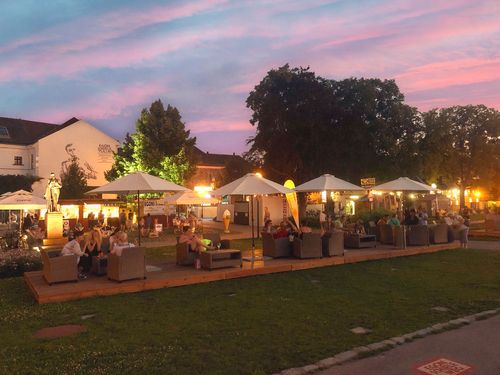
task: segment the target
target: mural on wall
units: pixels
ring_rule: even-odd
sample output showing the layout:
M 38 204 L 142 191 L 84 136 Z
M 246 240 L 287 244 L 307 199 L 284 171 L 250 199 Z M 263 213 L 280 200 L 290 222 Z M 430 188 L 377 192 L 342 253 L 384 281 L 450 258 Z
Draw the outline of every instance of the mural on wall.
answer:
M 80 164 L 84 171 L 87 179 L 97 179 L 97 171 L 85 160 L 82 165 L 79 158 L 76 154 L 76 147 L 72 143 L 65 145 L 65 149 L 68 156 L 66 160 L 61 163 L 61 175 L 67 173 L 69 167 L 74 159 Z

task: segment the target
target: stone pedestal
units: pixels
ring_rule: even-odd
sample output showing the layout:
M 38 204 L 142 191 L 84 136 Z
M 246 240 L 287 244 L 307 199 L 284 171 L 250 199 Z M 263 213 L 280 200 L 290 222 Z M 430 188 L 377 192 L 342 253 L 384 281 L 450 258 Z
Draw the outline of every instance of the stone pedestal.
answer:
M 66 239 L 63 236 L 63 217 L 62 213 L 58 212 L 48 212 L 45 217 L 46 231 L 46 239 L 44 239 L 44 245 L 49 246 L 64 244 Z

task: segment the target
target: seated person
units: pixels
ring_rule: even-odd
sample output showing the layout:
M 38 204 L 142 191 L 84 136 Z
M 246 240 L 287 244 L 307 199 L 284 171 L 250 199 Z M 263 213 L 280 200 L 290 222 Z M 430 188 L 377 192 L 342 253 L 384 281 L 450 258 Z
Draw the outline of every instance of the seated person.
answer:
M 342 230 L 344 227 L 345 216 L 343 215 L 337 217 L 334 222 L 334 228 Z
M 277 239 L 280 238 L 285 238 L 289 236 L 289 234 L 290 234 L 285 222 L 283 220 L 280 224 L 280 226 L 277 231 L 273 234 L 273 238 Z
M 205 245 L 194 233 L 190 232 L 190 226 L 184 226 L 183 231 L 179 238 L 179 243 L 187 243 L 190 252 L 196 252 L 198 253 L 207 249 L 212 250 L 216 249 L 214 247 Z
M 428 217 L 427 210 L 424 208 L 419 208 L 417 212 L 417 216 L 419 220 L 419 225 L 428 225 Z
M 110 253 L 121 257 L 122 251 L 124 248 L 135 247 L 135 245 L 131 243 L 128 242 L 128 237 L 127 233 L 119 231 L 116 235 L 116 240 Z
M 272 220 L 269 219 L 265 221 L 264 226 L 262 232 L 267 233 L 273 234 L 275 231 L 272 225 Z
M 397 216 L 397 213 L 393 213 L 391 217 L 388 221 L 387 224 L 394 226 L 400 226 L 400 222 Z
M 88 254 L 81 250 L 80 243 L 84 238 L 84 233 L 81 231 L 75 231 L 73 239 L 67 243 L 65 245 L 61 251 L 61 256 L 76 255 L 77 257 L 77 265 L 84 271 L 78 276 L 81 278 L 87 278 L 86 273 L 90 272 L 90 265 L 88 261 Z
M 93 229 L 90 234 L 90 238 L 86 241 L 84 246 L 83 251 L 90 255 L 89 256 L 89 257 L 102 255 L 101 246 L 102 241 L 100 231 L 96 229 Z
M 354 227 L 354 232 L 358 234 L 365 235 L 366 233 L 364 226 L 363 220 L 362 219 L 358 219 Z
M 419 219 L 417 215 L 416 214 L 416 210 L 412 208 L 409 212 L 409 214 L 405 219 L 405 225 L 418 225 L 419 223 Z
M 388 224 L 389 219 L 389 215 L 386 214 L 384 215 L 378 220 L 376 224 L 379 225 L 383 225 Z

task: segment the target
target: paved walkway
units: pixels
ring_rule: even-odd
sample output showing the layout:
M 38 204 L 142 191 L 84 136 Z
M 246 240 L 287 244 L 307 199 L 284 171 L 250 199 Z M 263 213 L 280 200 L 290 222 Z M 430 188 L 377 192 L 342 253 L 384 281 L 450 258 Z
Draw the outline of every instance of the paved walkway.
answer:
M 500 374 L 500 357 L 499 353 L 500 343 L 500 314 L 491 318 L 473 323 L 458 329 L 428 336 L 400 346 L 376 356 L 363 359 L 325 370 L 317 373 L 323 375 L 348 375 L 371 374 L 396 375 L 417 374 L 463 374 L 494 375 Z M 416 369 L 422 365 L 440 359 L 444 358 L 473 368 L 468 372 L 453 372 L 443 372 L 425 372 Z
M 468 248 L 472 249 L 489 250 L 500 250 L 500 241 L 478 241 L 470 240 L 468 243 Z

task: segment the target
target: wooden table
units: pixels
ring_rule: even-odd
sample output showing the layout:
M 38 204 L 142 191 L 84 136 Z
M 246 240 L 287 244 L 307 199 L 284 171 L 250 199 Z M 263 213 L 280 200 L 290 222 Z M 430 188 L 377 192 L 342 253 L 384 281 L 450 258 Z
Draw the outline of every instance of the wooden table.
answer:
M 234 249 L 223 249 L 221 250 L 210 250 L 201 252 L 200 255 L 201 267 L 204 269 L 213 269 L 227 267 L 242 267 L 241 251 Z

